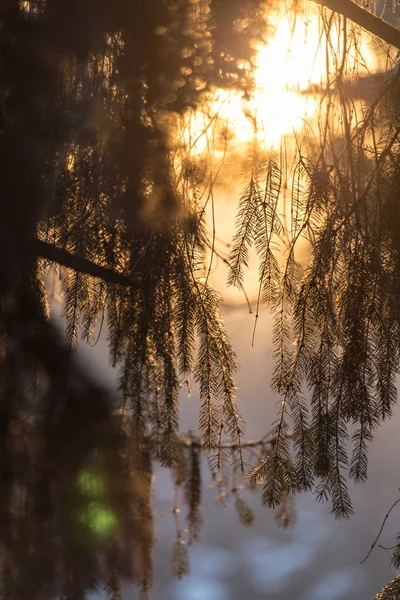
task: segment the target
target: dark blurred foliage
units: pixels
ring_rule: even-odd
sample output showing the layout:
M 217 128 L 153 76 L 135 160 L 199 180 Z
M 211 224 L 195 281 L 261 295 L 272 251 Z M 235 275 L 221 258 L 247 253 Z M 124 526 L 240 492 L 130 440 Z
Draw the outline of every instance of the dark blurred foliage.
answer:
M 241 425 L 233 399 L 235 359 L 218 316 L 218 294 L 201 282 L 198 273 L 205 247 L 204 218 L 197 211 L 192 193 L 178 193 L 173 181 L 169 115 L 179 119 L 188 108 L 199 106 L 216 85 L 248 90 L 252 80 L 242 78 L 241 60 L 248 61 L 263 22 L 260 2 L 230 2 L 228 11 L 220 0 L 95 0 L 3 0 L 0 4 L 0 168 L 2 187 L 0 230 L 0 360 L 0 530 L 2 599 L 13 600 L 58 598 L 78 600 L 89 590 L 103 585 L 113 600 L 120 598 L 120 577 L 135 577 L 145 596 L 151 586 L 153 532 L 151 503 L 152 459 L 176 469 L 190 461 L 193 469 L 183 469 L 180 476 L 188 506 L 189 523 L 195 537 L 199 528 L 200 474 L 198 459 L 178 438 L 178 393 L 181 376 L 194 370 L 201 389 L 201 419 L 205 444 L 212 448 L 222 430 L 239 440 Z M 121 405 L 85 374 L 74 353 L 79 338 L 95 340 L 97 322 L 108 319 L 111 361 L 120 368 Z M 43 276 L 57 262 L 65 294 L 66 340 L 61 339 L 50 319 Z M 189 169 L 182 176 L 188 190 L 194 173 Z M 109 273 L 124 280 L 126 285 L 116 285 Z M 197 358 L 194 341 L 196 333 L 201 337 Z M 100 267 L 103 280 L 89 275 Z M 183 551 L 176 546 L 178 563 Z

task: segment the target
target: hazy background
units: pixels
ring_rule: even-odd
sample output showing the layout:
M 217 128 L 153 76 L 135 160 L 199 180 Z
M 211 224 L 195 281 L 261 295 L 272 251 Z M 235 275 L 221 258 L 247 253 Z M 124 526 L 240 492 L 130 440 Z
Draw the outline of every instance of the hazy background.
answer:
M 359 564 L 367 553 L 391 504 L 397 499 L 400 485 L 398 455 L 400 444 L 398 433 L 399 410 L 378 432 L 370 452 L 369 478 L 367 484 L 350 487 L 356 513 L 349 521 L 336 521 L 330 513 L 330 506 L 318 504 L 310 493 L 297 498 L 298 519 L 295 528 L 284 531 L 277 527 L 272 512 L 261 507 L 258 493 L 246 493 L 246 498 L 256 512 L 256 523 L 249 529 L 240 524 L 232 505 L 225 509 L 215 501 L 216 491 L 205 487 L 211 480 L 206 469 L 203 499 L 204 525 L 201 542 L 190 547 L 190 575 L 179 582 L 170 576 L 170 550 L 176 534 L 172 511 L 173 503 L 173 489 L 169 473 L 161 468 L 156 471 L 153 500 L 157 541 L 155 555 L 155 584 L 152 596 L 154 600 L 256 600 L 268 598 L 276 600 L 363 600 L 372 598 L 397 572 L 390 566 L 390 552 L 377 548 L 363 565 Z M 255 347 L 250 347 L 254 315 L 249 314 L 243 306 L 223 310 L 226 325 L 241 366 L 238 376 L 240 410 L 247 423 L 245 436 L 250 438 L 267 433 L 276 413 L 276 399 L 268 389 L 272 368 L 271 329 L 272 321 L 267 309 L 260 314 Z M 106 384 L 115 380 L 115 373 L 108 365 L 107 347 L 104 339 L 95 349 L 82 350 L 85 357 Z M 181 432 L 197 428 L 198 397 L 195 389 L 190 398 L 182 394 L 182 411 Z M 399 506 L 393 512 L 387 523 L 380 542 L 387 546 L 393 545 L 398 530 L 400 511 Z M 128 584 L 125 598 L 139 598 L 137 590 Z

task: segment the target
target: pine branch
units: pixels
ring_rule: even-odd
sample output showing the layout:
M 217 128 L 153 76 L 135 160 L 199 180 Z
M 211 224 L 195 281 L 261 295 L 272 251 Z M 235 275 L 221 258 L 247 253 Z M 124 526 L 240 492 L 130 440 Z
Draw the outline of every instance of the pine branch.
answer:
M 242 449 L 259 447 L 257 446 L 273 445 L 276 440 L 275 436 L 268 435 L 253 440 L 249 440 L 241 442 L 240 446 Z M 183 435 L 179 438 L 182 445 L 195 448 L 204 449 L 205 445 L 199 439 L 191 437 L 192 436 Z M 225 442 L 218 446 L 223 449 L 236 450 L 239 448 L 239 444 L 232 442 Z M 293 435 L 292 432 L 288 432 L 285 439 L 292 439 Z
M 374 600 L 396 600 L 399 598 L 400 586 L 400 575 L 398 575 L 386 585 L 380 593 L 376 595 Z
M 349 19 L 370 33 L 378 37 L 397 48 L 400 48 L 400 30 L 394 27 L 381 18 L 356 4 L 351 0 L 313 0 L 315 3 L 325 7 Z
M 112 269 L 98 265 L 87 259 L 72 254 L 66 250 L 52 245 L 36 238 L 30 245 L 33 253 L 37 256 L 71 269 L 100 279 L 108 283 L 117 284 L 135 289 L 139 289 L 139 284 L 129 277 Z
M 251 526 L 254 522 L 255 516 L 253 511 L 249 505 L 245 501 L 241 493 L 235 488 L 232 492 L 235 498 L 235 507 L 241 524 L 247 527 Z

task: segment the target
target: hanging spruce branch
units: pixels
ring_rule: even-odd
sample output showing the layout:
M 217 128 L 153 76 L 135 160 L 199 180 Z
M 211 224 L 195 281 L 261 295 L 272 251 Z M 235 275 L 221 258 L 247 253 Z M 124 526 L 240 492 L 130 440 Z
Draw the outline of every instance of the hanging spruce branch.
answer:
M 128 9 L 125 0 L 90 2 L 63 0 L 10 1 L 0 8 L 0 160 L 4 201 L 0 230 L 0 315 L 1 367 L 0 472 L 6 484 L 0 509 L 12 520 L 1 541 L 7 549 L 2 576 L 6 597 L 31 598 L 34 585 L 41 590 L 43 574 L 20 541 L 30 535 L 50 558 L 48 594 L 80 599 L 101 580 L 111 597 L 119 598 L 119 577 L 132 574 L 120 556 L 123 550 L 132 557 L 133 572 L 145 598 L 151 589 L 154 536 L 151 499 L 153 461 L 172 469 L 183 491 L 191 542 L 198 537 L 201 524 L 201 451 L 207 453 L 213 479 L 223 503 L 233 493 L 240 520 L 249 525 L 254 517 L 237 485 L 230 486 L 227 471 L 244 471 L 244 452 L 258 450 L 247 478 L 252 486 L 262 485 L 262 504 L 278 508 L 283 526 L 291 521 L 290 499 L 298 492 L 313 489 L 320 500 L 331 500 L 334 516 L 345 517 L 353 513 L 346 480 L 361 482 L 367 478 L 368 447 L 379 424 L 391 414 L 396 398 L 395 378 L 399 369 L 400 309 L 399 185 L 400 161 L 399 71 L 395 58 L 380 90 L 357 112 L 351 90 L 358 66 L 364 64 L 358 31 L 349 19 L 398 47 L 399 32 L 373 14 L 348 0 L 318 2 L 343 16 L 319 9 L 320 42 L 326 49 L 326 74 L 318 93 L 317 116 L 294 135 L 293 161 L 289 168 L 283 152 L 261 149 L 256 120 L 238 209 L 237 228 L 228 262 L 228 283 L 242 289 L 252 247 L 258 258 L 259 285 L 256 316 L 263 301 L 274 311 L 274 372 L 271 387 L 280 399 L 277 417 L 269 440 L 243 441 L 243 424 L 236 405 L 236 359 L 220 315 L 221 298 L 208 279 L 212 267 L 204 268 L 208 248 L 215 249 L 215 239 L 208 240 L 205 216 L 216 186 L 216 162 L 226 159 L 228 135 L 222 136 L 218 115 L 207 109 L 216 89 L 234 90 L 248 100 L 254 91 L 254 41 L 273 31 L 268 6 L 256 0 L 180 2 L 153 0 Z M 93 340 L 106 320 L 111 363 L 119 370 L 118 428 L 104 392 L 89 381 L 73 361 L 79 342 Z M 179 432 L 179 388 L 191 376 L 199 384 L 199 427 L 202 439 L 182 439 Z M 60 341 L 48 319 L 48 298 L 43 284 L 49 265 L 59 266 L 66 320 L 65 340 Z M 207 153 L 196 157 L 196 141 L 187 142 L 187 126 L 196 110 L 207 117 L 200 135 L 207 143 Z M 180 532 L 173 548 L 173 572 L 180 578 L 188 572 L 187 548 Z M 281 208 L 281 198 L 289 186 L 290 214 Z M 101 463 L 89 474 L 93 487 L 84 482 L 95 455 Z M 34 399 L 27 381 L 43 381 Z M 51 484 L 54 471 L 65 463 L 65 474 Z M 45 518 L 37 520 L 39 502 L 46 505 Z M 81 531 L 91 542 L 79 552 Z M 224 149 L 211 145 L 224 136 Z M 10 517 L 18 498 L 17 517 Z M 121 490 L 112 474 L 125 483 Z M 298 248 L 307 247 L 306 260 Z

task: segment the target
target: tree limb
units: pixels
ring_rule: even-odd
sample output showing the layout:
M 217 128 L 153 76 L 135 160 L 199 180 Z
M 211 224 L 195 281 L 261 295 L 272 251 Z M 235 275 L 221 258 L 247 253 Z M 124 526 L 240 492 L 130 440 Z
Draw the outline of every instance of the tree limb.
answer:
M 31 244 L 31 251 L 38 257 L 43 258 L 60 265 L 91 276 L 101 279 L 106 282 L 121 285 L 125 287 L 130 287 L 134 289 L 139 289 L 140 285 L 128 276 L 106 267 L 103 267 L 87 259 L 72 254 L 65 249 L 59 248 L 39 239 L 34 239 Z
M 243 441 L 240 445 L 241 449 L 248 448 L 254 448 L 260 446 L 273 445 L 277 438 L 268 434 L 265 436 L 252 440 Z M 200 449 L 204 449 L 204 445 L 201 440 L 197 438 L 190 435 L 181 435 L 180 438 L 181 443 L 185 446 L 194 447 Z M 225 442 L 217 446 L 218 448 L 236 450 L 239 448 L 239 444 L 232 442 Z M 292 439 L 293 435 L 292 432 L 288 432 L 285 439 Z
M 312 0 L 317 4 L 325 7 L 349 19 L 364 29 L 395 47 L 400 49 L 400 30 L 386 22 L 386 21 L 356 4 L 351 0 Z

